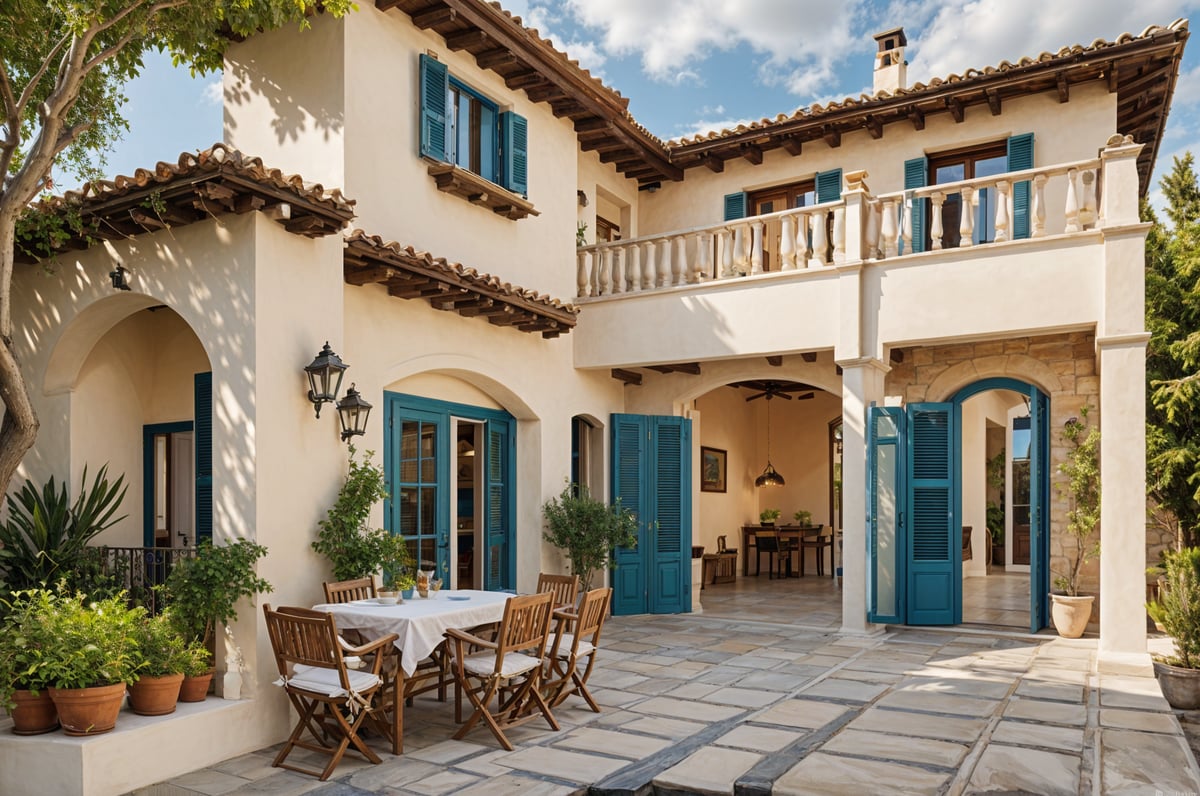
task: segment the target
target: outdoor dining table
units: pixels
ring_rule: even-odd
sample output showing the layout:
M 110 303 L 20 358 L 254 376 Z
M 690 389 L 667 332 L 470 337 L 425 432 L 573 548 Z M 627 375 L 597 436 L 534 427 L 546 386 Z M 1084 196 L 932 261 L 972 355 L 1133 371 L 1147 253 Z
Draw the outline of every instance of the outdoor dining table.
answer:
M 507 593 L 475 590 L 443 590 L 428 598 L 415 597 L 394 605 L 381 604 L 374 598 L 345 603 L 316 605 L 313 609 L 332 613 L 339 629 L 355 629 L 369 640 L 394 633 L 398 636 L 395 646 L 397 661 L 392 734 L 393 754 L 402 754 L 404 680 L 413 674 L 419 662 L 430 656 L 443 641 L 445 630 L 452 628 L 464 629 L 502 620 L 506 601 L 511 595 Z

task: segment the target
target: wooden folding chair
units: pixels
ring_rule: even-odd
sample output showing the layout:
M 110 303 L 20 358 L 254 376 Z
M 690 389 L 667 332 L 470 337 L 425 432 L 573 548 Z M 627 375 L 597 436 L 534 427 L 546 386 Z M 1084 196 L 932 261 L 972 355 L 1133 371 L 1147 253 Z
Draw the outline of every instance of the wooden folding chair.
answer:
M 374 580 L 371 576 L 358 579 L 323 583 L 326 603 L 346 603 L 358 600 L 373 598 L 377 596 Z
M 555 731 L 559 726 L 540 690 L 544 654 L 550 627 L 552 595 L 547 593 L 509 598 L 494 642 L 461 630 L 450 628 L 445 634 L 450 653 L 451 669 L 456 683 L 456 720 L 461 721 L 461 695 L 464 691 L 475 710 L 453 737 L 459 741 L 481 721 L 485 723 L 504 749 L 512 751 L 514 747 L 504 733 L 504 729 L 531 721 L 541 715 Z
M 609 611 L 612 589 L 607 587 L 588 591 L 584 594 L 577 611 L 558 610 L 554 612 L 556 631 L 546 661 L 545 683 L 543 691 L 551 708 L 558 706 L 570 695 L 576 694 L 582 697 L 593 711 L 599 713 L 601 710 L 586 687 L 587 682 L 594 667 L 602 629 Z
M 571 610 L 576 606 L 579 588 L 579 580 L 577 575 L 555 575 L 543 573 L 539 573 L 537 588 L 537 593 L 547 592 L 553 594 L 552 603 L 552 609 L 566 608 Z
M 374 726 L 386 733 L 378 704 L 383 681 L 381 671 L 383 656 L 376 653 L 383 647 L 394 643 L 397 636 L 392 634 L 359 647 L 343 649 L 333 616 L 328 613 L 293 607 L 282 607 L 277 611 L 264 604 L 266 624 L 281 679 L 277 681 L 285 690 L 299 718 L 289 738 L 274 760 L 272 765 L 317 777 L 322 781 L 327 780 L 348 748 L 352 748 L 374 764 L 382 761 L 357 735 L 364 721 L 371 719 Z M 320 771 L 286 763 L 286 759 L 296 747 L 330 756 L 330 762 Z M 367 670 L 351 670 L 346 665 L 350 655 L 371 658 L 372 664 Z M 306 731 L 316 743 L 300 740 Z

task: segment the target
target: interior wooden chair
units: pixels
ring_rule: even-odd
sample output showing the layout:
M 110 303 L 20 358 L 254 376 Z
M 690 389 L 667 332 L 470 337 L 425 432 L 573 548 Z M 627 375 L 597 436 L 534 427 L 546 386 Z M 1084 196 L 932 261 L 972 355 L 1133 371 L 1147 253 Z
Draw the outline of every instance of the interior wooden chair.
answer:
M 577 611 L 555 610 L 556 628 L 546 662 L 544 693 L 551 708 L 556 707 L 573 694 L 581 696 L 595 713 L 602 711 L 586 687 L 595 663 L 602 629 L 609 610 L 613 589 L 606 587 L 588 591 L 584 594 Z
M 275 611 L 266 603 L 264 610 L 268 632 L 281 680 L 277 681 L 284 689 L 299 718 L 294 728 L 272 765 L 327 780 L 347 750 L 351 748 L 376 765 L 382 759 L 359 738 L 359 729 L 366 720 L 385 733 L 378 702 L 383 681 L 381 674 L 383 656 L 375 653 L 396 641 L 396 634 L 383 637 L 360 647 L 345 648 L 339 639 L 335 621 L 331 614 L 297 607 L 282 607 Z M 288 763 L 287 758 L 296 747 L 331 757 L 324 769 L 318 770 Z M 369 667 L 358 671 L 347 666 L 350 656 L 372 661 Z M 302 739 L 306 733 L 312 737 L 312 741 Z
M 555 575 L 544 573 L 539 573 L 537 588 L 537 593 L 543 593 L 547 592 L 552 594 L 552 608 L 557 609 L 561 608 L 574 609 L 578 601 L 579 579 L 574 575 Z
M 358 579 L 323 583 L 326 603 L 346 603 L 358 600 L 374 598 L 377 596 L 374 580 L 371 576 Z
M 817 532 L 806 536 L 800 542 L 800 575 L 804 577 L 806 551 L 810 549 L 816 549 L 816 567 L 818 576 L 824 576 L 824 558 L 826 549 L 832 550 L 832 536 L 822 534 L 823 525 L 816 525 Z
M 755 532 L 756 548 L 756 570 L 761 573 L 761 558 L 763 554 L 768 554 L 768 571 L 769 579 L 775 577 L 777 561 L 776 557 L 780 554 L 780 539 L 777 531 L 760 531 Z
M 494 641 L 478 637 L 466 631 L 452 628 L 445 632 L 456 689 L 456 720 L 461 722 L 461 694 L 466 694 L 474 710 L 453 737 L 459 741 L 481 721 L 488 727 L 504 749 L 511 751 L 515 749 L 503 730 L 543 717 L 553 730 L 560 729 L 541 690 L 543 663 L 552 612 L 552 593 L 512 597 L 508 601 Z

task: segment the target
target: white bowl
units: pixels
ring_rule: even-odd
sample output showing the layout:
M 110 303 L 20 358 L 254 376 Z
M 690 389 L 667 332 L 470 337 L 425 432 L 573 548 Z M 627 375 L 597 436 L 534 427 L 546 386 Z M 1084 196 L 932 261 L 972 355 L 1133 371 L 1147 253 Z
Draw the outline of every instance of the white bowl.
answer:
M 395 605 L 400 601 L 400 597 L 397 595 L 392 595 L 390 596 L 378 596 L 376 599 L 376 603 L 384 605 Z

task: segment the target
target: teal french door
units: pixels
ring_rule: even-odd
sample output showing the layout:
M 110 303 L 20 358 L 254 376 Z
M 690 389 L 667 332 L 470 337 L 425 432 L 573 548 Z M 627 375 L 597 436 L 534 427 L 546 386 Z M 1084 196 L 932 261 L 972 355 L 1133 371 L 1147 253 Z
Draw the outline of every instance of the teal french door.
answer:
M 1031 497 L 1030 514 L 1031 531 L 1030 612 L 1031 632 L 1035 633 L 1049 624 L 1049 514 L 1050 508 L 1049 487 L 1050 459 L 1049 398 L 1038 389 L 1030 387 L 1031 444 L 1030 493 Z
M 868 615 L 871 622 L 899 624 L 906 621 L 905 603 L 907 562 L 906 530 L 904 524 L 906 451 L 906 414 L 902 408 L 871 406 L 868 415 L 867 539 L 868 545 Z
M 675 613 L 691 611 L 691 421 L 680 417 L 613 414 L 612 419 L 612 480 L 613 502 L 620 500 L 622 508 L 632 511 L 638 519 L 638 545 L 634 548 L 618 548 L 613 555 L 613 613 L 619 615 L 649 613 Z
M 943 625 L 960 623 L 962 602 L 961 557 L 961 537 L 959 517 L 961 470 L 959 465 L 956 405 L 948 403 L 918 403 L 907 406 L 908 448 L 907 458 L 909 533 L 907 572 L 907 623 L 914 625 Z
M 482 491 L 484 589 L 493 590 L 515 588 L 515 441 L 515 420 L 506 412 L 395 393 L 385 393 L 385 420 L 388 438 L 383 461 L 389 496 L 385 504 L 385 527 L 389 532 L 403 534 L 421 568 L 433 568 L 449 584 L 451 531 L 450 524 L 450 501 L 458 496 L 452 470 L 455 450 L 452 418 L 482 421 L 484 468 Z

